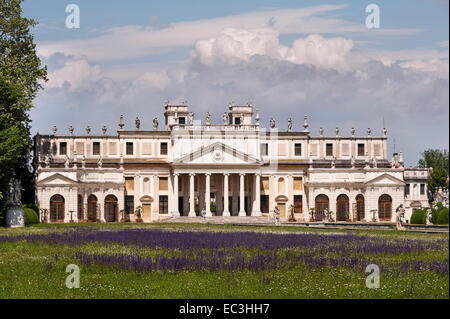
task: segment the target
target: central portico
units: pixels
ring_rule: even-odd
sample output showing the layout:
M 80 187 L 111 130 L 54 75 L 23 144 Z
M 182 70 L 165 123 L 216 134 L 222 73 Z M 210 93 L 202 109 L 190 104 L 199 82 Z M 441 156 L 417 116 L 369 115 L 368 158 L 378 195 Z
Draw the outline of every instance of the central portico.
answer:
M 219 141 L 214 142 L 214 138 L 208 138 L 211 144 L 202 143 L 197 150 L 173 161 L 174 196 L 175 200 L 173 214 L 177 216 L 181 215 L 179 206 L 183 204 L 183 216 L 188 204 L 188 216 L 193 217 L 197 216 L 195 210 L 197 197 L 198 211 L 205 210 L 207 218 L 212 216 L 211 201 L 214 201 L 215 212 L 216 216 L 261 216 L 260 205 L 260 188 L 261 162 L 256 158 Z M 178 145 L 183 148 L 190 142 L 178 137 Z

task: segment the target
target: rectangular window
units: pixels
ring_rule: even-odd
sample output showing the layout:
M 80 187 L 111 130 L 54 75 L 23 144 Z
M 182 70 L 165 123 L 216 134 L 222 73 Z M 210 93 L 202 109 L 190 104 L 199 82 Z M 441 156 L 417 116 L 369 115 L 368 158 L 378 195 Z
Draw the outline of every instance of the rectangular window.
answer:
M 411 195 L 410 194 L 410 184 L 406 184 L 405 187 L 405 196 Z
M 93 153 L 91 154 L 96 155 L 100 155 L 100 142 L 93 142 Z
M 130 195 L 126 195 L 125 198 L 125 210 L 127 214 L 134 214 L 134 196 Z
M 333 144 L 329 143 L 330 144 L 326 144 L 326 156 L 333 156 Z
M 166 195 L 163 195 L 159 196 L 159 214 L 168 214 L 168 196 Z
M 302 144 L 298 143 L 296 144 L 295 145 L 295 156 L 301 156 L 302 154 Z
M 168 178 L 166 177 L 161 177 L 159 180 L 159 190 L 162 191 L 167 191 L 168 189 Z
M 239 117 L 235 117 L 234 120 L 234 124 L 236 125 L 240 125 L 241 123 L 240 118 Z
M 420 184 L 420 195 L 425 195 L 425 184 Z
M 184 117 L 180 117 L 179 120 L 179 125 L 185 125 L 186 123 L 186 118 Z
M 302 178 L 300 177 L 294 177 L 294 191 L 302 191 Z
M 127 142 L 126 145 L 126 155 L 132 155 L 134 154 L 133 147 L 133 142 Z
M 167 155 L 168 153 L 168 146 L 167 142 L 161 142 L 160 145 L 160 155 Z
M 133 193 L 134 191 L 134 178 L 132 177 L 126 177 L 125 180 L 125 189 L 128 194 Z
M 363 144 L 358 144 L 358 156 L 365 156 L 365 145 Z
M 60 155 L 67 155 L 67 143 L 65 142 L 60 142 L 59 156 Z
M 264 213 L 269 213 L 269 195 L 261 195 L 260 197 L 261 205 L 261 212 Z
M 302 195 L 294 195 L 294 213 L 299 214 L 303 212 L 302 207 Z
M 261 156 L 268 156 L 268 145 L 267 143 L 263 143 L 262 145 L 261 143 Z
M 262 177 L 261 180 L 261 191 L 267 191 L 268 193 L 269 189 L 269 177 Z

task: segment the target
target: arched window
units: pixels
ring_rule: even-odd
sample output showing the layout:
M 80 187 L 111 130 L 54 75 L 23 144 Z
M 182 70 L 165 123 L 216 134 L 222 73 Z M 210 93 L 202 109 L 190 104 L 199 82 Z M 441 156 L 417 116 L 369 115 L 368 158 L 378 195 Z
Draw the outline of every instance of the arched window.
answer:
M 364 221 L 365 217 L 365 204 L 364 197 L 362 194 L 358 194 L 356 198 L 356 203 L 357 217 L 356 215 L 357 221 Z
M 78 221 L 80 221 L 84 220 L 84 214 L 83 199 L 82 195 L 79 194 L 78 196 L 77 209 L 77 213 Z
M 343 194 L 342 194 L 337 197 L 336 208 L 337 217 L 337 221 L 346 221 L 349 216 L 349 199 L 347 195 Z
M 324 195 L 325 194 L 321 194 L 317 196 L 315 200 L 315 220 L 318 221 L 322 221 L 324 217 L 324 213 L 325 207 L 329 212 L 329 200 L 328 196 Z
M 88 198 L 88 221 L 95 222 L 97 221 L 97 206 L 98 208 L 97 198 L 95 195 L 91 194 Z
M 391 220 L 392 212 L 392 199 L 389 195 L 385 194 L 379 197 L 379 209 L 378 213 L 380 222 L 381 221 L 389 221 Z
M 113 195 L 107 195 L 105 199 L 105 210 L 104 212 L 105 216 L 105 220 L 108 222 L 113 222 L 117 221 L 118 213 L 118 202 L 117 198 Z
M 59 195 L 53 195 L 50 199 L 50 218 L 51 222 L 64 222 L 65 201 L 63 196 Z

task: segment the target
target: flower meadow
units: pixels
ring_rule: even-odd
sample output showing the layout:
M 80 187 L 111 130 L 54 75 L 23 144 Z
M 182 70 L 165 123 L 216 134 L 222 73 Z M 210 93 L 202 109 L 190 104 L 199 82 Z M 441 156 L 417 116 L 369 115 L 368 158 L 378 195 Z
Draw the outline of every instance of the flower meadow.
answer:
M 206 285 L 217 285 L 225 275 L 224 286 L 230 287 L 229 274 L 253 278 L 248 283 L 245 289 L 256 285 L 262 289 L 285 282 L 288 286 L 290 276 L 299 276 L 295 280 L 305 281 L 320 275 L 319 281 L 310 284 L 315 285 L 322 280 L 347 280 L 346 285 L 358 278 L 358 289 L 364 289 L 364 281 L 367 265 L 374 264 L 378 266 L 383 277 L 387 280 L 408 283 L 409 291 L 412 283 L 411 278 L 419 282 L 421 276 L 426 280 L 438 282 L 448 289 L 449 262 L 448 257 L 448 237 L 431 239 L 406 237 L 378 236 L 372 234 L 346 233 L 243 231 L 221 231 L 197 229 L 193 230 L 141 228 L 74 227 L 58 231 L 53 230 L 35 233 L 22 233 L 14 235 L 0 235 L 0 247 L 11 245 L 25 245 L 31 251 L 40 251 L 45 262 L 42 268 L 48 273 L 58 270 L 62 262 L 78 264 L 88 275 L 125 276 L 156 276 L 161 280 L 165 277 L 176 276 L 182 278 L 193 276 L 205 278 L 216 277 L 217 283 L 212 280 L 206 281 Z M 233 296 L 242 297 L 238 294 Z

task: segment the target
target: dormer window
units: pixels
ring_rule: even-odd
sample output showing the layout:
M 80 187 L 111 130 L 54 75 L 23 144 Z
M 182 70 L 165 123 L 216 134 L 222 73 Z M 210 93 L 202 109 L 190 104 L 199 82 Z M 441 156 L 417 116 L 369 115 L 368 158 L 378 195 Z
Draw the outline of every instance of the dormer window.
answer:
M 185 125 L 186 123 L 186 118 L 184 117 L 179 117 L 178 119 L 179 125 Z
M 234 124 L 236 125 L 240 125 L 241 123 L 241 119 L 239 117 L 235 117 L 234 120 Z

